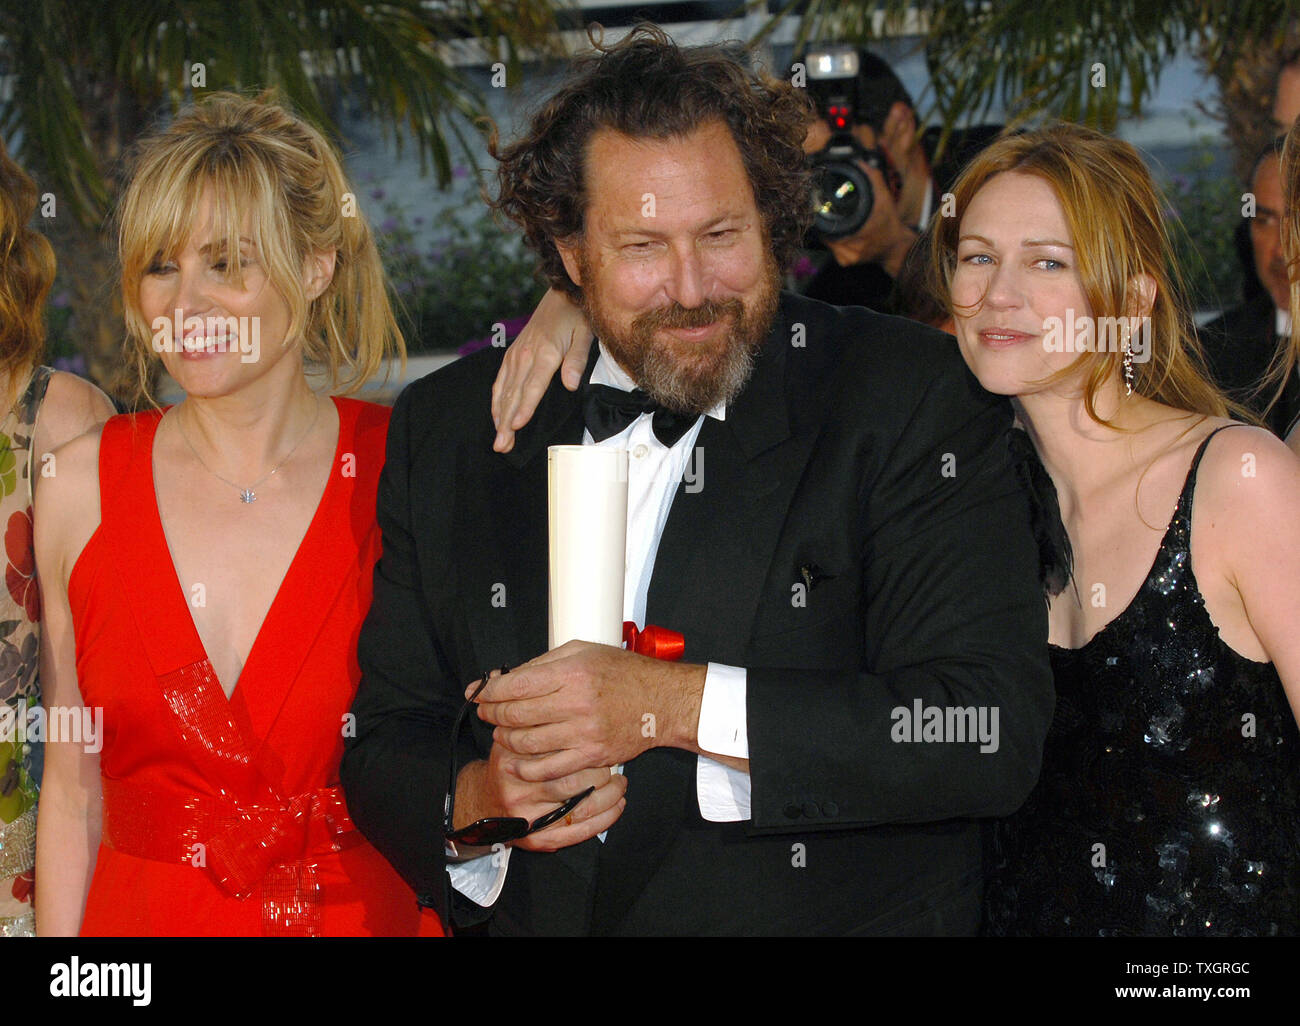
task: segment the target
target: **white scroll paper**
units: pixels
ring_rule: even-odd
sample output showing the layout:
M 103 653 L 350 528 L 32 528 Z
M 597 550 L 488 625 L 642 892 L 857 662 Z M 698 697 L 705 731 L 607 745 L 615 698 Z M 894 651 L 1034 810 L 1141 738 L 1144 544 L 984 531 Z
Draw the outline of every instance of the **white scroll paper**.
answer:
M 626 450 L 595 446 L 565 445 L 548 448 L 549 544 L 549 647 L 554 648 L 574 639 L 617 646 L 622 644 L 627 517 L 627 481 L 628 459 Z

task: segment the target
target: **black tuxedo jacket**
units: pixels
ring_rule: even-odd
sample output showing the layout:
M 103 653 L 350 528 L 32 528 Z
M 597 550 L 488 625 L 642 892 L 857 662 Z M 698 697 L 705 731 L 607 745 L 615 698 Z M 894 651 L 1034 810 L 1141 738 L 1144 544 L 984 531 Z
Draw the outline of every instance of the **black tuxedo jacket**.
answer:
M 1264 378 L 1279 345 L 1274 304 L 1271 297 L 1265 292 L 1229 310 L 1200 329 L 1198 333 L 1211 374 L 1217 384 L 1235 399 L 1263 418 L 1269 428 L 1283 439 L 1300 411 L 1300 382 L 1294 370 L 1289 377 L 1280 398 L 1265 417 L 1265 409 L 1276 391 L 1275 385 L 1256 395 L 1255 389 Z
M 981 391 L 948 336 L 908 321 L 785 295 L 749 385 L 720 422 L 707 418 L 696 442 L 702 489 L 679 487 L 659 546 L 648 598 L 647 621 L 685 633 L 685 660 L 746 666 L 753 820 L 722 824 L 702 821 L 696 796 L 694 753 L 654 748 L 627 765 L 627 809 L 607 836 L 551 854 L 515 850 L 492 923 L 498 932 L 550 934 L 965 933 L 978 926 L 981 818 L 1011 813 L 1034 784 L 1053 705 L 1045 617 L 1025 499 L 1008 460 L 1009 406 Z M 581 399 L 554 383 L 510 455 L 493 454 L 488 398 L 501 353 L 485 350 L 410 385 L 395 403 L 378 503 L 384 546 L 360 643 L 361 679 L 341 774 L 353 819 L 422 896 L 445 916 L 440 816 L 447 777 L 450 726 L 467 683 L 492 666 L 518 664 L 544 651 L 547 641 L 547 445 L 582 441 Z M 913 710 L 920 706 L 997 709 L 998 750 L 981 754 L 979 743 L 896 741 L 899 709 Z M 465 761 L 487 756 L 490 733 L 472 714 L 458 746 Z

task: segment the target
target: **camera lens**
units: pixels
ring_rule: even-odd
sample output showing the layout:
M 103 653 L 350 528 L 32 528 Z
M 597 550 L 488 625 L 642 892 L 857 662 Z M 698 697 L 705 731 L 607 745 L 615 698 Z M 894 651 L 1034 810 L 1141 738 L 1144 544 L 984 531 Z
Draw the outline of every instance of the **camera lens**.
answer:
M 875 201 L 871 182 L 859 167 L 850 161 L 834 160 L 816 163 L 814 185 L 815 228 L 825 238 L 842 238 L 855 233 L 866 223 Z

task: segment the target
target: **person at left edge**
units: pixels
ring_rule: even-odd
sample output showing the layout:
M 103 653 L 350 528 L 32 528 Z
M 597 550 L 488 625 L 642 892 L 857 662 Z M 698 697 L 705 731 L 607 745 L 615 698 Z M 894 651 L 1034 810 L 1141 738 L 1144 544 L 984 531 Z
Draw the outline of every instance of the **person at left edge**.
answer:
M 51 743 L 38 836 L 38 932 L 161 935 L 441 935 L 441 925 L 352 824 L 336 778 L 358 674 L 355 640 L 369 601 L 380 536 L 373 516 L 389 409 L 348 397 L 403 351 L 375 242 L 334 149 L 318 131 L 276 102 L 214 93 L 140 145 L 119 215 L 122 286 L 139 399 L 145 399 L 155 353 L 186 395 L 179 404 L 119 418 L 54 452 L 58 470 L 39 490 L 36 547 L 45 585 L 47 624 L 42 665 L 47 705 L 102 716 L 97 744 Z M 338 397 L 314 394 L 305 374 L 308 361 L 324 368 Z
M 0 458 L 6 469 L 0 476 L 0 521 L 5 527 L 6 578 L 0 593 L 0 773 L 0 937 L 35 936 L 32 900 L 38 798 L 43 760 L 43 744 L 27 726 L 35 724 L 40 696 L 38 657 L 42 619 L 32 546 L 32 507 L 34 482 L 51 471 L 50 452 L 105 420 L 116 412 L 110 400 L 92 383 L 72 373 L 42 365 L 45 337 L 44 312 L 55 278 L 55 256 L 47 240 L 31 226 L 40 194 L 37 184 L 13 161 L 0 141 L 0 394 L 6 410 L 0 422 Z

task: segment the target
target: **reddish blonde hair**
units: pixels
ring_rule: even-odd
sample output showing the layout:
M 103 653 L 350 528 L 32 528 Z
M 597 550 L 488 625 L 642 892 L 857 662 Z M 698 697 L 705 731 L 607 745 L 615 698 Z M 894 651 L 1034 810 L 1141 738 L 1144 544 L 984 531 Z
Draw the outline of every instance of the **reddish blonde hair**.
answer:
M 1050 184 L 1062 208 L 1072 239 L 1082 285 L 1094 318 L 1136 317 L 1142 306 L 1136 283 L 1143 274 L 1156 282 L 1155 298 L 1150 314 L 1150 360 L 1133 363 L 1135 392 L 1172 407 L 1210 416 L 1242 415 L 1255 420 L 1222 395 L 1207 374 L 1173 256 L 1173 246 L 1160 214 L 1167 206 L 1139 153 L 1128 143 L 1076 124 L 1058 123 L 1045 128 L 1002 137 L 972 160 L 954 185 L 955 216 L 938 218 L 931 239 L 931 286 L 955 316 L 950 290 L 962 217 L 976 193 L 997 174 L 1012 172 L 1037 176 Z M 1114 427 L 1096 412 L 1096 396 L 1106 382 L 1122 372 L 1123 352 L 1103 348 L 1082 354 L 1068 367 L 1045 380 L 1054 383 L 1084 371 L 1084 406 L 1093 420 Z
M 54 254 L 49 242 L 29 225 L 37 205 L 38 196 L 36 184 L 11 158 L 0 142 L 0 372 L 20 380 L 42 357 L 45 340 L 44 305 L 54 281 L 56 265 Z

